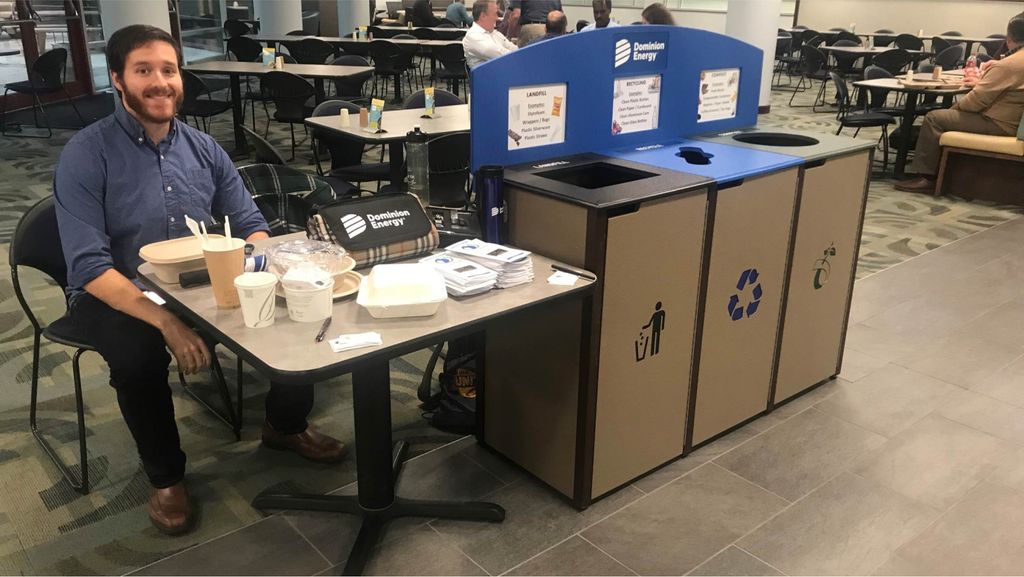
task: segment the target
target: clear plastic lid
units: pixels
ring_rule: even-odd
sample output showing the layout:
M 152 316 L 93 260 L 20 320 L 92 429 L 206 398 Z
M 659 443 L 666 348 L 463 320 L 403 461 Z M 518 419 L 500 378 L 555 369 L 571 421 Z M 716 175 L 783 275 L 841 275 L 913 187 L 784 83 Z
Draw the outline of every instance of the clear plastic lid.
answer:
M 348 258 L 345 249 L 335 244 L 328 242 L 304 239 L 297 239 L 277 243 L 265 248 L 264 252 L 268 261 L 268 270 L 283 278 L 293 268 L 311 266 L 325 271 L 333 276 L 341 274 L 351 269 L 352 259 Z

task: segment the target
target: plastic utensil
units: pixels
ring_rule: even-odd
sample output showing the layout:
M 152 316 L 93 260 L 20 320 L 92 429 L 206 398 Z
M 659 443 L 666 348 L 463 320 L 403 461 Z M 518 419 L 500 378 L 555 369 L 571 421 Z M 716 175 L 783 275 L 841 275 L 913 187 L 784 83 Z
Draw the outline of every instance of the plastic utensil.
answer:
M 201 221 L 200 224 L 201 231 L 202 233 L 202 237 L 204 244 L 208 242 L 209 239 L 205 225 L 205 221 Z
M 198 223 L 193 219 L 186 214 L 185 217 L 186 226 L 201 243 L 204 240 L 200 231 Z
M 225 237 L 230 238 L 231 238 L 231 230 L 230 225 L 229 218 L 227 214 L 225 214 L 224 217 Z

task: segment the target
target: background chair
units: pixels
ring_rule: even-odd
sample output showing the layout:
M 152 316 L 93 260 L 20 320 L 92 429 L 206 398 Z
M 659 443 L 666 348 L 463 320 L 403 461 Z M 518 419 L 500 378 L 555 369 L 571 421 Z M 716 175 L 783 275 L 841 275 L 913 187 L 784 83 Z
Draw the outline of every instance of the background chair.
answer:
M 275 104 L 276 109 L 272 119 L 278 122 L 288 123 L 290 129 L 291 141 L 291 156 L 290 160 L 294 160 L 296 144 L 294 126 L 298 124 L 304 126 L 304 120 L 311 115 L 313 108 L 309 103 L 315 96 L 314 86 L 298 75 L 283 71 L 273 70 L 264 75 L 262 85 L 264 92 Z
M 70 103 L 83 127 L 87 124 L 65 87 L 67 52 L 64 48 L 55 48 L 40 55 L 30 68 L 27 80 L 9 83 L 5 86 L 3 106 L 0 110 L 0 134 L 25 137 L 42 137 L 37 135 L 19 134 L 12 134 L 7 132 L 6 114 L 7 94 L 11 92 L 32 95 L 32 107 L 34 123 L 38 128 L 38 113 L 41 113 L 46 124 L 47 138 L 52 137 L 52 127 L 39 95 L 62 92 L 66 100 Z
M 441 136 L 428 141 L 428 157 L 430 192 L 430 205 L 454 208 L 466 208 L 469 204 L 470 152 L 470 132 L 459 132 Z
M 373 85 L 370 92 L 376 97 L 386 99 L 388 92 L 388 79 L 393 80 L 396 99 L 401 99 L 401 85 L 402 77 L 411 65 L 411 60 L 407 61 L 407 54 L 396 44 L 387 40 L 372 40 L 369 46 L 369 53 L 374 68 Z M 378 79 L 380 79 L 382 86 L 378 90 Z
M 873 38 L 873 45 L 877 47 L 885 47 L 894 43 L 897 34 L 892 30 L 888 29 L 880 29 L 875 31 L 875 35 Z
M 227 45 L 228 54 L 240 62 L 254 62 L 261 61 L 263 48 L 259 42 L 249 37 L 235 37 L 228 40 Z M 263 92 L 261 79 L 257 80 L 256 90 L 253 89 L 251 76 L 244 77 L 245 88 L 242 96 L 244 113 L 245 102 L 249 101 L 251 105 L 253 130 L 256 128 L 255 110 L 257 101 L 262 104 L 268 124 L 270 120 L 269 110 L 265 104 L 271 99 Z
M 873 66 L 879 67 L 889 72 L 894 76 L 902 72 L 909 66 L 912 61 L 910 54 L 905 50 L 898 48 L 894 48 L 874 55 L 871 62 Z
M 938 36 L 936 36 L 931 39 L 931 52 L 934 54 L 938 54 L 944 51 L 952 45 L 950 42 Z
M 959 63 L 964 60 L 965 44 L 957 44 L 948 47 L 934 56 L 933 63 L 936 66 L 940 66 L 945 70 L 951 70 L 958 67 Z
M 794 89 L 789 102 L 790 107 L 817 107 L 820 101 L 824 105 L 825 82 L 828 78 L 827 58 L 822 51 L 805 43 L 801 51 L 800 79 Z M 798 92 L 813 87 L 815 80 L 821 81 L 821 85 L 814 101 L 811 105 L 794 105 L 793 100 Z M 807 88 L 802 87 L 807 80 Z
M 252 28 L 246 23 L 236 19 L 226 19 L 223 25 L 223 29 L 228 38 L 231 39 L 244 36 L 253 33 Z
M 280 165 L 286 165 L 287 162 L 277 149 L 272 144 L 257 133 L 244 125 L 238 125 L 244 133 L 247 144 L 252 147 L 254 154 L 254 158 L 257 163 Z
M 56 466 L 62 475 L 76 491 L 86 495 L 90 489 L 84 407 L 81 381 L 80 358 L 86 351 L 95 351 L 82 330 L 72 320 L 67 310 L 63 316 L 43 327 L 25 296 L 19 274 L 19 267 L 32 268 L 46 275 L 63 290 L 67 288 L 67 271 L 60 238 L 53 197 L 49 196 L 39 201 L 23 215 L 16 226 L 9 248 L 9 260 L 12 284 L 16 298 L 33 328 L 33 348 L 29 422 L 33 436 Z M 45 337 L 48 341 L 75 349 L 72 361 L 79 448 L 79 463 L 77 475 L 64 461 L 39 430 L 37 419 L 41 337 Z M 242 398 L 241 363 L 239 358 L 239 372 L 237 404 L 233 407 L 217 355 L 211 354 L 211 368 L 219 393 L 228 411 L 226 416 L 208 404 L 191 390 L 180 371 L 179 378 L 186 392 L 234 430 L 236 440 L 240 439 Z M 209 349 L 213 352 L 215 343 L 208 341 Z
M 375 163 L 363 163 L 365 148 L 363 144 L 354 140 L 340 137 L 328 131 L 313 128 L 312 132 L 314 163 L 320 176 L 331 180 L 332 186 L 336 185 L 333 179 L 344 181 L 350 190 L 353 186 L 347 183 L 358 183 L 375 181 L 379 183 L 389 177 L 389 165 L 383 162 Z M 340 100 L 330 100 L 319 104 L 312 113 L 312 117 L 337 116 L 342 109 L 348 109 L 352 115 L 358 116 L 360 107 L 353 103 Z M 323 169 L 320 153 L 321 147 L 325 147 L 329 154 L 331 163 L 328 172 Z M 339 195 L 343 193 L 339 189 Z
M 188 70 L 183 69 L 181 72 L 184 90 L 183 101 L 179 111 L 179 116 L 186 118 L 191 115 L 196 121 L 197 129 L 199 125 L 199 119 L 202 119 L 202 131 L 209 133 L 208 121 L 212 123 L 212 118 L 231 109 L 232 102 L 212 99 L 210 90 L 201 78 Z M 205 100 L 202 96 L 206 96 Z
M 364 93 L 365 83 L 373 77 L 373 71 L 367 71 L 367 72 L 352 76 L 338 77 L 334 78 L 335 94 L 338 99 L 353 102 L 358 102 L 368 100 Z M 344 54 L 329 62 L 330 65 L 349 66 L 370 66 L 370 64 L 365 58 L 352 54 Z
M 981 45 L 987 54 L 992 57 L 995 57 L 1003 51 L 1005 47 L 1005 35 L 1001 34 L 991 34 L 986 37 L 993 40 L 982 42 Z
M 837 136 L 844 128 L 851 127 L 856 129 L 853 137 L 857 137 L 861 128 L 877 127 L 882 129 L 881 139 L 883 150 L 883 173 L 888 165 L 888 125 L 895 123 L 894 117 L 886 113 L 867 111 L 853 111 L 849 91 L 844 78 L 838 72 L 832 71 L 828 74 L 836 89 L 839 109 L 836 117 L 840 124 L 836 132 Z
M 461 98 L 452 93 L 442 89 L 435 89 L 434 99 L 435 107 L 440 107 L 457 105 L 466 103 Z M 421 90 L 410 95 L 405 101 L 402 106 L 403 109 L 425 108 L 425 91 Z
M 299 64 L 324 64 L 329 58 L 333 58 L 339 56 L 339 51 L 336 47 L 325 41 L 319 38 L 311 37 L 295 41 L 286 42 L 282 43 Z
M 435 72 L 435 82 L 444 81 L 453 94 L 458 95 L 460 85 L 466 87 L 465 92 L 468 92 L 468 74 L 464 50 L 461 44 L 451 44 L 440 47 L 436 54 L 437 61 L 440 65 Z
M 863 58 L 860 54 L 853 54 L 841 52 L 830 52 L 835 64 L 834 69 L 838 71 L 845 77 L 858 75 L 862 73 L 862 69 L 857 69 L 855 64 Z M 846 39 L 837 41 L 832 45 L 835 47 L 857 47 L 859 44 Z

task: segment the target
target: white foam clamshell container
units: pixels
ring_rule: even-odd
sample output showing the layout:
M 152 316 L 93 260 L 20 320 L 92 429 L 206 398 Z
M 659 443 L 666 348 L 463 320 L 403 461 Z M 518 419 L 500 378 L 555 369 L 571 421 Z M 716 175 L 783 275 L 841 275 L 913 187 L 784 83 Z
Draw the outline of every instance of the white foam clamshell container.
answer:
M 367 309 L 373 318 L 392 318 L 430 316 L 436 313 L 441 304 L 449 297 L 443 277 L 431 265 L 417 264 L 386 264 L 374 266 L 370 273 L 362 279 L 356 302 Z

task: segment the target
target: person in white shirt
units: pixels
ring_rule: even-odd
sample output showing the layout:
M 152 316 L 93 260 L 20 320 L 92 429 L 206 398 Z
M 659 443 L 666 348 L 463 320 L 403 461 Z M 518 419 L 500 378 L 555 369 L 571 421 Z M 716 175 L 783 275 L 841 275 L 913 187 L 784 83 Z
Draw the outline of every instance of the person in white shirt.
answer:
M 612 6 L 611 0 L 593 0 L 592 5 L 593 13 L 595 22 L 584 27 L 581 31 L 588 31 L 603 28 L 620 26 L 621 25 L 610 18 Z
M 474 23 L 462 40 L 467 65 L 472 68 L 484 62 L 516 50 L 517 46 L 511 42 L 502 34 L 495 29 L 498 19 L 498 8 L 495 0 L 475 0 L 472 9 Z

